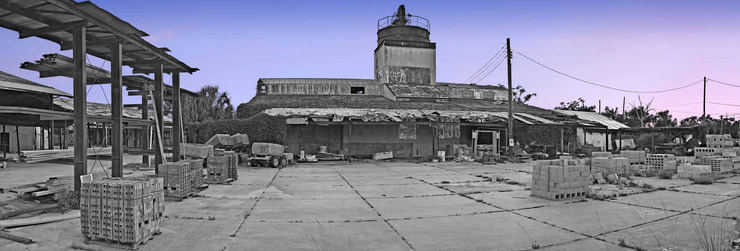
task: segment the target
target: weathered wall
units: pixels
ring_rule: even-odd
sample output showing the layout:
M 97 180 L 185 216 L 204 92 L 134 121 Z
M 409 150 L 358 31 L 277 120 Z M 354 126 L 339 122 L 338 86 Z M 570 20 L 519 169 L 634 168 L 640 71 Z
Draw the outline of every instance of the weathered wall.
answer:
M 316 95 L 351 95 L 351 87 L 365 87 L 365 95 L 383 95 L 383 90 L 384 86 L 379 84 L 305 84 L 289 84 L 269 84 L 265 85 L 265 90 L 267 94 L 293 94 Z
M 381 45 L 375 52 L 375 73 L 376 79 L 383 83 L 394 83 L 431 84 L 436 84 L 436 50 L 432 48 L 426 48 L 395 46 Z
M 313 125 L 287 125 L 286 139 L 287 151 L 296 154 L 302 151 L 308 154 L 316 154 L 319 150 L 320 146 L 327 146 L 327 151 L 331 153 L 339 153 L 343 150 L 342 139 L 342 125 L 329 125 L 325 126 Z
M 24 127 L 22 126 L 17 129 L 20 133 L 20 147 L 21 151 L 26 150 L 34 150 L 38 142 L 34 139 L 34 136 L 36 129 L 35 127 Z M 18 146 L 16 132 L 16 126 L 6 125 L 5 128 L 5 132 L 8 138 L 9 148 L 9 153 L 18 153 Z M 0 126 L 0 134 L 2 134 L 2 126 Z M 36 138 L 40 137 L 37 133 Z M 0 149 L 0 152 L 2 152 L 3 149 Z

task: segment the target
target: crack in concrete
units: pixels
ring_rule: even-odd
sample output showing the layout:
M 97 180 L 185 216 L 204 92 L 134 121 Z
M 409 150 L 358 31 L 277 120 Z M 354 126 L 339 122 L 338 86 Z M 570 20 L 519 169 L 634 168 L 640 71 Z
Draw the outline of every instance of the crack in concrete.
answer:
M 247 220 L 247 219 L 251 214 L 261 200 L 264 196 L 264 189 L 262 193 L 256 200 L 248 212 L 244 217 L 244 218 L 235 231 L 229 236 L 232 237 L 236 237 L 236 233 L 240 230 Z M 267 187 L 269 188 L 276 179 L 278 175 L 282 169 L 278 168 L 271 180 L 268 184 Z

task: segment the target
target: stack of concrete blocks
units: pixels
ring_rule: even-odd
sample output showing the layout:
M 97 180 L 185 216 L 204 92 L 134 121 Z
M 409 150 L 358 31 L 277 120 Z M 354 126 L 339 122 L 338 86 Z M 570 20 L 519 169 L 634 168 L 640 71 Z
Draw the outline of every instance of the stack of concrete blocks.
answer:
M 181 146 L 181 151 L 184 156 L 188 157 L 197 158 L 202 158 L 200 159 L 206 158 L 213 155 L 214 153 L 214 147 L 211 145 L 200 144 L 186 143 L 182 143 Z
M 730 134 L 707 134 L 706 137 L 706 143 L 708 147 L 713 148 L 732 148 L 734 145 L 734 141 L 731 136 Z
M 597 157 L 591 159 L 591 173 L 602 173 L 607 175 L 611 174 L 624 172 L 628 170 L 630 166 L 629 159 L 624 157 Z
M 558 160 L 541 160 L 534 163 L 532 179 L 533 179 L 532 192 L 532 196 L 553 200 L 567 200 L 584 198 L 590 181 L 589 177 L 590 175 L 589 167 L 584 165 L 579 160 L 565 159 Z
M 712 173 L 717 174 L 728 174 L 733 172 L 734 166 L 734 161 L 732 158 L 717 156 L 703 156 L 698 159 L 698 163 L 702 165 L 707 165 L 711 166 Z
M 646 157 L 645 165 L 646 164 L 648 170 L 663 171 L 669 171 L 675 173 L 677 172 L 677 162 L 675 156 L 672 154 L 651 154 Z
M 207 172 L 205 182 L 212 184 L 225 184 L 229 182 L 229 156 L 210 156 L 206 161 L 206 166 Z
M 694 155 L 695 157 L 708 156 L 721 156 L 722 154 L 722 150 L 718 148 L 702 147 L 695 147 L 694 150 Z
M 153 234 L 159 233 L 164 217 L 165 204 L 162 178 L 152 177 L 139 177 L 122 179 L 118 178 L 106 179 L 82 183 L 80 194 L 81 232 L 86 240 L 95 243 L 120 245 L 135 249 L 142 243 L 151 238 Z
M 227 177 L 232 179 L 233 180 L 237 180 L 238 178 L 238 154 L 233 151 L 225 151 L 224 156 L 228 157 L 227 164 L 228 162 L 227 171 Z
M 163 187 L 165 196 L 175 198 L 187 198 L 193 191 L 192 184 L 193 174 L 190 166 L 190 162 L 186 161 L 179 161 L 159 165 L 159 172 L 158 176 L 162 178 L 164 183 Z
M 688 163 L 684 163 L 677 167 L 677 173 L 679 178 L 690 179 L 696 178 L 702 176 L 708 176 L 712 175 L 712 169 L 710 165 L 696 165 Z
M 645 162 L 647 156 L 645 151 L 639 150 L 623 150 L 620 152 L 620 156 L 623 157 L 627 158 L 629 160 L 630 164 L 641 164 Z
M 189 164 L 189 168 L 191 175 L 192 179 L 191 180 L 191 188 L 193 193 L 197 192 L 200 187 L 202 186 L 203 182 L 203 160 L 201 159 L 188 159 L 190 160 L 186 160 Z
M 591 157 L 612 157 L 612 153 L 611 152 L 597 151 L 598 152 L 593 152 L 591 153 Z

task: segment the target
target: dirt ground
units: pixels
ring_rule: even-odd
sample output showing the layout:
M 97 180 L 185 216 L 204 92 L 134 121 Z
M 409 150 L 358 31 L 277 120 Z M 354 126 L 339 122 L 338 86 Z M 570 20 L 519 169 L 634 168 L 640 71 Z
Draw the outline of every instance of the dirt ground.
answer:
M 282 169 L 240 167 L 238 180 L 230 185 L 213 185 L 195 197 L 179 202 L 166 202 L 166 218 L 161 234 L 141 246 L 140 250 L 531 250 L 642 250 L 697 250 L 714 238 L 725 240 L 733 238 L 736 221 L 731 217 L 740 217 L 740 176 L 730 177 L 710 185 L 694 185 L 687 182 L 641 178 L 641 182 L 664 188 L 603 201 L 590 199 L 567 202 L 548 201 L 530 196 L 531 164 L 428 163 L 388 162 L 330 162 L 315 164 L 301 164 Z M 78 219 L 47 224 L 9 229 L 10 233 L 33 239 L 38 243 L 27 245 L 0 239 L 0 250 L 58 250 L 63 249 L 110 250 L 101 246 L 84 244 Z M 48 169 L 72 173 L 71 165 L 46 163 L 32 171 L 16 168 L 0 171 L 0 184 L 28 183 L 35 175 Z

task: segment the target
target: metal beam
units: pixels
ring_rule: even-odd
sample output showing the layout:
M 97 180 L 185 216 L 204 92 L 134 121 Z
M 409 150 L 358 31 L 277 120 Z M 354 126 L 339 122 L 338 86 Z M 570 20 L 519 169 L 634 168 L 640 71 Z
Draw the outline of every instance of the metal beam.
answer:
M 123 166 L 122 155 L 122 139 L 123 137 L 122 128 L 122 66 L 121 62 L 122 56 L 122 43 L 115 43 L 110 45 L 111 57 L 111 103 L 112 125 L 112 133 L 111 137 L 112 141 L 112 156 L 111 160 L 112 164 L 112 177 L 123 177 L 122 166 Z
M 155 113 L 158 122 L 156 125 L 161 134 L 163 127 L 162 120 L 163 122 L 163 71 L 163 64 L 159 63 L 159 64 L 154 65 L 155 70 L 154 77 L 154 82 L 155 90 L 153 94 L 153 98 Z M 164 156 L 161 155 L 161 151 L 160 146 L 164 146 L 164 142 L 159 142 L 160 138 L 155 136 L 155 148 L 156 152 L 155 159 L 155 173 L 158 173 L 158 165 L 162 163 Z
M 181 106 L 180 93 L 180 73 L 173 73 L 172 76 L 172 99 L 173 97 L 172 108 L 173 128 L 172 137 L 173 161 L 179 161 L 180 157 L 180 147 L 182 132 L 182 124 L 180 110 Z
M 111 44 L 116 43 L 120 43 L 125 44 L 124 40 L 123 39 L 118 37 L 113 37 L 115 38 L 98 39 L 87 41 L 87 46 L 90 47 L 108 46 Z M 73 45 L 71 44 L 62 44 L 60 47 L 61 50 L 67 50 L 72 49 Z
M 149 133 L 150 125 L 149 127 L 148 125 L 143 127 L 142 132 L 143 148 L 147 150 L 151 149 L 149 137 Z M 141 118 L 144 120 L 148 120 L 148 100 L 146 95 L 142 95 L 141 98 L 142 111 Z M 149 155 L 142 155 L 142 163 L 148 165 L 149 165 L 149 159 L 150 161 Z
M 69 31 L 81 26 L 88 26 L 88 22 L 84 20 L 76 21 L 67 23 L 57 24 L 53 24 L 46 27 L 28 30 L 20 31 L 19 34 L 19 38 L 22 39 L 35 36 L 51 33 L 63 31 Z
M 74 92 L 74 136 L 75 140 L 74 145 L 74 174 L 73 178 L 75 191 L 79 193 L 81 186 L 80 176 L 87 173 L 87 156 L 88 136 L 87 123 L 86 80 L 87 82 L 86 69 L 87 65 L 86 60 L 87 51 L 86 42 L 86 27 L 82 26 L 75 29 L 73 33 L 73 41 L 74 45 L 73 54 L 74 68 L 73 72 Z

